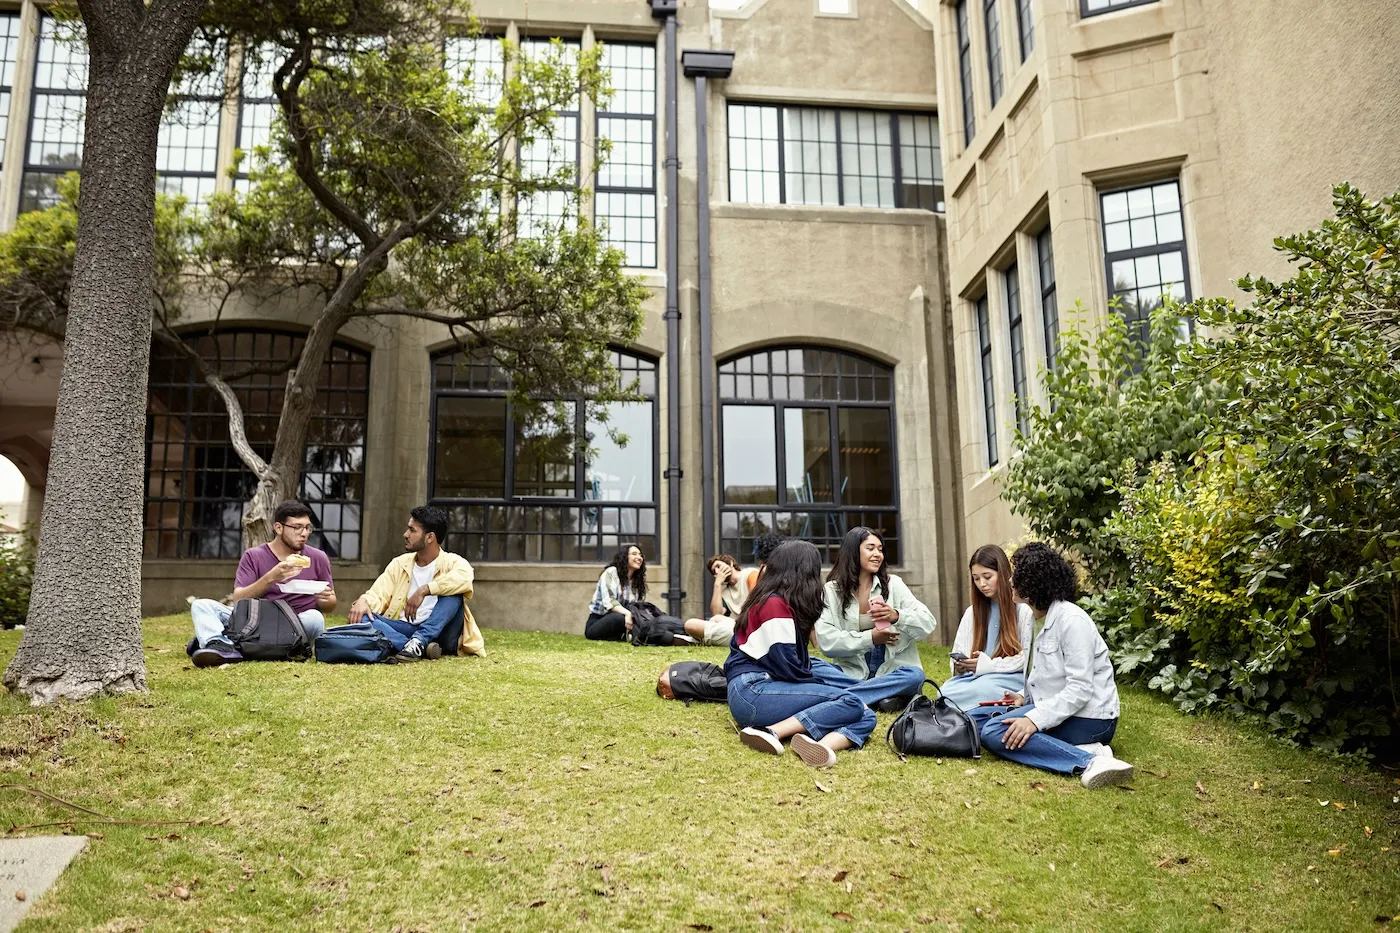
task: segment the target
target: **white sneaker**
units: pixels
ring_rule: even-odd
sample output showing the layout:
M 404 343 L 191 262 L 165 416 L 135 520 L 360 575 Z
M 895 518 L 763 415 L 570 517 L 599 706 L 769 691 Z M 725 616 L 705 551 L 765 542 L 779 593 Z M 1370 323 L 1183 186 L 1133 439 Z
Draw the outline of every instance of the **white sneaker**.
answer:
M 773 755 L 781 755 L 784 751 L 784 747 L 780 739 L 772 732 L 765 728 L 746 727 L 740 731 L 741 742 L 746 746 L 760 752 Z
M 1080 750 L 1095 756 L 1113 757 L 1113 753 L 1110 746 L 1102 743 L 1089 743 L 1081 745 L 1074 746 Z
M 793 749 L 806 764 L 813 767 L 824 768 L 833 766 L 836 762 L 836 754 L 833 750 L 802 733 L 793 736 L 791 743 Z
M 1081 775 L 1081 782 L 1085 788 L 1093 789 L 1126 783 L 1134 777 L 1133 765 L 1113 758 L 1097 754 Z

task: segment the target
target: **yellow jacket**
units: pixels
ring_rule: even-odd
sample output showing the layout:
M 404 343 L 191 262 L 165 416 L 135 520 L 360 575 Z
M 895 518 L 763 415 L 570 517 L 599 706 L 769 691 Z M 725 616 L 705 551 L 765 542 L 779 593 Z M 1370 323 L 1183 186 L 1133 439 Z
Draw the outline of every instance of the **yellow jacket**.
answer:
M 440 551 L 433 578 L 429 584 L 429 594 L 436 596 L 456 595 L 463 597 L 465 614 L 463 631 L 458 648 L 459 654 L 485 655 L 484 639 L 465 600 L 472 598 L 474 571 L 469 562 L 460 556 L 446 551 Z M 409 595 L 415 554 L 409 552 L 393 559 L 362 598 L 372 611 L 391 618 L 399 618 Z

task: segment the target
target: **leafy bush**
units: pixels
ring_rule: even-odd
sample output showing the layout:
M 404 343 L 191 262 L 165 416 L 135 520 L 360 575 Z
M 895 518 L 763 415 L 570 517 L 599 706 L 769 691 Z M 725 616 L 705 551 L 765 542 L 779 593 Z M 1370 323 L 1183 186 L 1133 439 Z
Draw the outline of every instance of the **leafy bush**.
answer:
M 28 610 L 34 558 L 36 549 L 33 537 L 26 532 L 18 535 L 0 536 L 0 628 L 9 629 L 25 622 Z
M 1121 671 L 1169 695 L 1185 711 L 1213 708 L 1260 717 L 1282 738 L 1337 751 L 1379 751 L 1400 719 L 1395 683 L 1396 642 L 1400 635 L 1400 270 L 1400 194 L 1374 203 L 1346 184 L 1334 190 L 1336 217 L 1314 231 L 1274 241 L 1298 268 L 1285 283 L 1245 277 L 1238 285 L 1254 299 L 1245 307 L 1224 299 L 1202 299 L 1177 310 L 1195 319 L 1208 337 L 1174 348 L 1164 343 L 1171 320 L 1160 314 L 1140 364 L 1121 325 L 1111 320 L 1099 339 L 1099 366 L 1071 359 L 1048 383 L 1052 412 L 1035 411 L 1023 454 L 1011 467 L 1006 495 L 1038 534 L 1084 553 L 1090 568 L 1093 606 Z M 1141 407 L 1136 414 L 1121 414 L 1121 405 Z

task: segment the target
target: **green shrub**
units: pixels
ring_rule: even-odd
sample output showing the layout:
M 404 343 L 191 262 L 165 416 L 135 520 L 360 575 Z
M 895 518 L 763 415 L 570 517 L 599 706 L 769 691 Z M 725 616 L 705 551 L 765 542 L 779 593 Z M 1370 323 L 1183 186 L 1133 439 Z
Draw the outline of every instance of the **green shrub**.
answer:
M 34 558 L 36 549 L 33 537 L 26 532 L 16 535 L 0 537 L 0 628 L 8 629 L 24 623 L 28 610 Z
M 1334 190 L 1335 217 L 1318 230 L 1274 241 L 1298 268 L 1282 283 L 1246 277 L 1237 283 L 1253 300 L 1245 307 L 1224 299 L 1203 299 L 1179 308 L 1208 337 L 1176 346 L 1169 312 L 1154 318 L 1149 346 L 1137 349 L 1113 316 L 1096 341 L 1097 361 L 1091 366 L 1083 337 L 1073 334 L 1061 352 L 1062 366 L 1047 381 L 1050 409 L 1033 411 L 1030 435 L 1007 473 L 1006 496 L 1035 533 L 1082 553 L 1089 569 L 1092 607 L 1122 673 L 1169 695 L 1184 710 L 1215 709 L 1259 717 L 1284 739 L 1338 751 L 1382 751 L 1400 718 L 1395 680 L 1400 622 L 1400 263 L 1400 194 L 1374 203 L 1346 184 Z

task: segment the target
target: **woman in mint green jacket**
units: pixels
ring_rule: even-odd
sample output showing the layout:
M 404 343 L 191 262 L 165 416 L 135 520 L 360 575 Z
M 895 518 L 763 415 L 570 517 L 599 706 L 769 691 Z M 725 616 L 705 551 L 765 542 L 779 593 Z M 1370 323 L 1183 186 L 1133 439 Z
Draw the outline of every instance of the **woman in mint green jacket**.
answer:
M 847 532 L 824 589 L 825 606 L 815 628 L 818 647 L 851 679 L 865 683 L 867 690 L 876 686 L 876 681 L 889 687 L 878 691 L 885 699 L 875 708 L 885 710 L 898 708 L 905 699 L 920 692 L 925 677 L 916 644 L 936 630 L 936 621 L 930 610 L 916 598 L 898 576 L 889 573 L 885 565 L 882 537 L 871 529 L 860 525 Z

